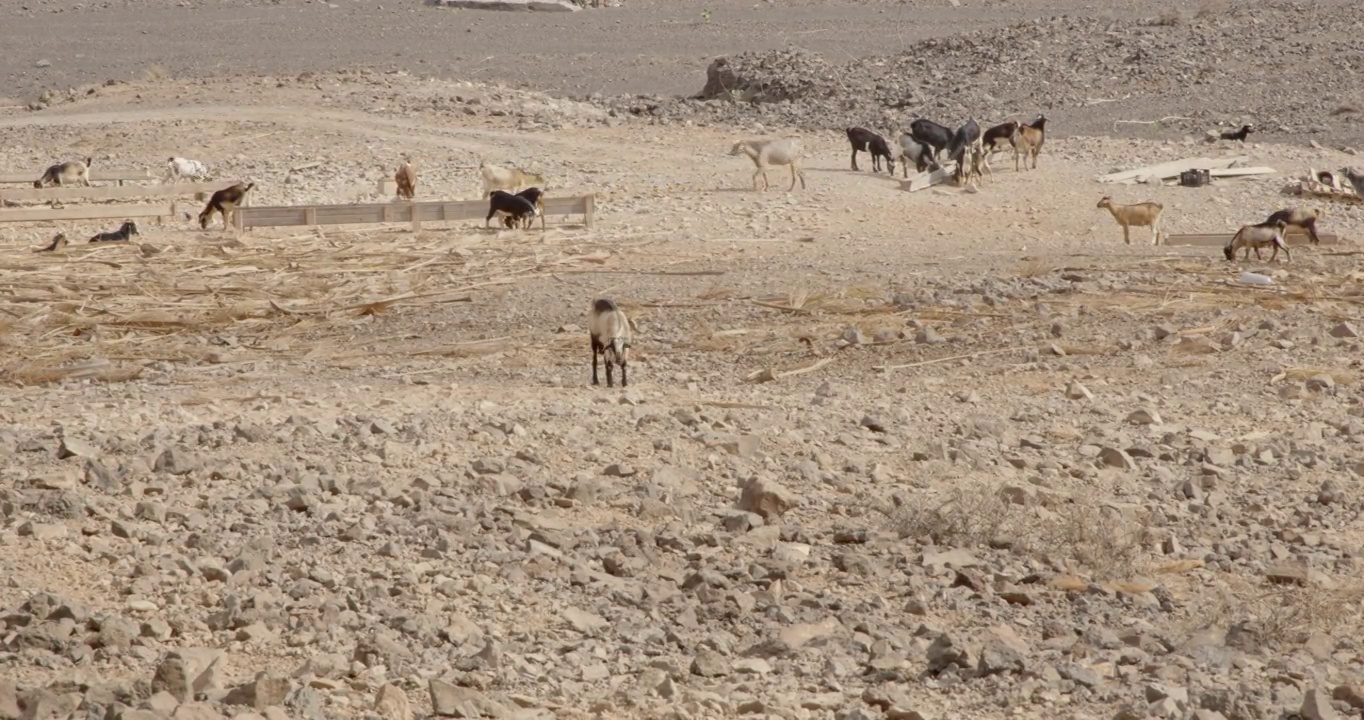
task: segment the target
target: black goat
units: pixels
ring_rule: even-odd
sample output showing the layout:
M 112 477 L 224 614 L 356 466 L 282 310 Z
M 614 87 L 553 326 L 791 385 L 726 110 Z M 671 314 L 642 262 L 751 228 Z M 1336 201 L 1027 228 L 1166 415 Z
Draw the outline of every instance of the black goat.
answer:
M 982 140 L 986 152 L 994 152 L 1002 150 L 1002 144 L 1006 141 L 1011 148 L 1017 148 L 1015 137 L 1020 124 L 1016 121 L 1009 121 L 989 128 L 984 131 Z
M 516 193 L 516 196 L 524 198 L 529 201 L 535 206 L 542 221 L 542 231 L 545 227 L 544 212 L 543 191 L 537 187 L 531 187 Z M 520 218 L 505 214 L 502 218 L 504 226 L 509 229 L 515 228 L 520 221 L 524 220 L 524 227 L 529 230 L 533 223 L 534 216 L 524 216 Z
M 859 127 L 850 127 L 845 131 L 852 148 L 851 164 L 854 171 L 858 170 L 856 159 L 858 151 L 866 151 L 872 156 L 874 173 L 880 171 L 880 162 L 883 157 L 889 173 L 893 176 L 894 168 L 894 161 L 888 145 L 885 139 L 872 131 Z
M 1219 137 L 1223 140 L 1234 140 L 1244 142 L 1249 134 L 1254 131 L 1254 126 L 1247 124 L 1235 131 L 1222 131 Z
M 975 166 L 973 152 L 981 146 L 982 131 L 979 125 L 973 118 L 969 120 L 956 130 L 948 147 L 948 159 L 957 162 L 956 175 L 959 184 L 964 181 L 969 181 Z
M 951 142 L 953 135 L 952 129 L 925 118 L 920 118 L 913 121 L 910 126 L 910 136 L 933 149 L 933 154 L 935 159 Z
M 485 220 L 485 227 L 488 227 L 494 215 L 512 219 L 513 227 L 523 221 L 533 218 L 538 212 L 536 204 L 530 200 L 519 195 L 514 195 L 503 190 L 493 190 L 489 196 L 489 210 Z
M 104 242 L 117 242 L 128 241 L 132 235 L 140 235 L 136 225 L 133 221 L 129 220 L 124 222 L 117 231 L 100 233 L 91 237 L 89 243 Z

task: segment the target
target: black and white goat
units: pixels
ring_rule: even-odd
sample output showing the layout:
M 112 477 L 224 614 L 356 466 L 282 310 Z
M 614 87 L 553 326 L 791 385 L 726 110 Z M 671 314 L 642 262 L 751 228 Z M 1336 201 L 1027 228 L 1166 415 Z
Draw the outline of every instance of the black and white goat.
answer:
M 132 236 L 140 234 L 136 225 L 133 221 L 129 220 L 124 222 L 118 230 L 111 232 L 105 232 L 96 234 L 89 239 L 89 243 L 106 242 L 124 242 L 129 240 Z
M 894 161 L 887 143 L 883 137 L 873 131 L 860 127 L 846 128 L 846 134 L 852 148 L 851 163 L 852 170 L 857 171 L 856 155 L 860 151 L 868 152 L 872 158 L 874 172 L 879 172 L 881 168 L 881 161 L 884 157 L 888 173 L 893 175 L 894 169 Z
M 625 313 L 611 299 L 599 298 L 594 301 L 588 319 L 592 354 L 592 385 L 599 385 L 598 372 L 598 355 L 603 357 L 608 387 L 613 387 L 613 364 L 619 365 L 621 373 L 621 387 L 628 386 L 627 373 L 628 352 L 631 346 L 631 332 L 630 323 Z
M 903 177 L 908 178 L 908 170 L 911 164 L 915 167 L 916 171 L 921 173 L 927 170 L 936 170 L 940 167 L 934 157 L 934 150 L 925 143 L 917 139 L 912 135 L 907 133 L 900 136 L 899 141 L 901 149 L 899 159 L 902 164 Z

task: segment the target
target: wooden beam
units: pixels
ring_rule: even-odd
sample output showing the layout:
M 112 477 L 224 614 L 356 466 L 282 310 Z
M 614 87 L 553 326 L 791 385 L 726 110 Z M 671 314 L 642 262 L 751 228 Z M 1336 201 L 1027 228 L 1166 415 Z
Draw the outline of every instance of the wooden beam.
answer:
M 1230 242 L 1235 233 L 1191 233 L 1189 234 L 1170 234 L 1165 236 L 1165 245 L 1184 246 L 1212 246 L 1221 247 Z M 1285 240 L 1289 246 L 1311 245 L 1310 238 L 1306 233 L 1286 233 Z M 1346 244 L 1340 236 L 1330 233 L 1319 233 L 1320 245 L 1324 246 L 1331 245 Z
M 240 207 L 237 211 L 240 226 L 244 229 L 250 227 L 356 224 L 381 224 L 387 222 L 409 222 L 417 230 L 423 221 L 464 220 L 484 220 L 487 215 L 488 205 L 487 201 L 471 200 L 442 202 L 409 202 L 330 205 Z M 583 215 L 586 223 L 595 224 L 595 203 L 593 195 L 574 197 L 551 197 L 544 200 L 544 215 Z
M 584 197 L 584 221 L 587 229 L 592 230 L 595 224 L 595 195 L 588 195 Z M 549 214 L 547 206 L 545 215 Z
M 1198 169 L 1212 170 L 1229 168 L 1238 163 L 1249 160 L 1249 156 L 1241 155 L 1235 157 L 1215 159 L 1203 157 L 1179 160 L 1098 176 L 1098 181 L 1102 183 L 1133 183 L 1149 177 L 1153 177 L 1163 180 L 1167 178 L 1176 177 L 1185 170 Z
M 174 216 L 174 205 L 162 204 L 144 204 L 142 205 L 90 205 L 57 209 L 43 208 L 12 210 L 0 210 L 0 223 L 19 222 L 46 222 L 64 220 L 98 220 Z
M 1213 169 L 1209 171 L 1210 176 L 1216 178 L 1222 177 L 1231 178 L 1259 175 L 1276 174 L 1277 172 L 1274 168 L 1263 166 L 1256 166 L 1258 167 Z
M 901 188 L 910 192 L 916 192 L 942 183 L 951 178 L 956 166 L 955 161 L 950 161 L 940 166 L 938 170 L 923 172 L 907 180 L 901 180 Z
M 202 192 L 213 192 L 235 184 L 234 180 L 213 182 L 149 185 L 43 188 L 0 189 L 0 199 L 5 201 L 90 200 L 120 199 L 144 197 L 175 197 L 196 194 Z
M 92 169 L 89 174 L 90 182 L 115 182 L 144 180 L 152 177 L 151 171 L 144 169 Z M 29 173 L 9 174 L 0 174 L 0 184 L 25 184 L 31 187 L 33 182 L 43 175 L 46 168 Z

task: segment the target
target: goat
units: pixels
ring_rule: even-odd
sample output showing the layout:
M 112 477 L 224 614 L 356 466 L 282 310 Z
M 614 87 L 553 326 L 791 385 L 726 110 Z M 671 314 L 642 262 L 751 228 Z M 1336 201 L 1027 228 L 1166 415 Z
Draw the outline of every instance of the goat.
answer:
M 630 323 L 625 313 L 613 301 L 603 298 L 594 300 L 589 316 L 589 332 L 592 351 L 592 385 L 599 385 L 598 372 L 598 355 L 603 357 L 608 387 L 613 387 L 613 363 L 619 365 L 621 373 L 621 387 L 628 387 L 627 370 L 628 353 L 631 346 L 631 334 Z
M 1123 228 L 1125 244 L 1130 244 L 1130 227 L 1150 226 L 1154 245 L 1161 245 L 1161 218 L 1163 211 L 1163 205 L 1155 202 L 1145 202 L 1126 205 L 1114 204 L 1111 197 L 1105 196 L 1098 203 L 1096 207 L 1108 209 L 1118 223 Z
M 255 183 L 238 183 L 213 193 L 197 218 L 202 229 L 206 229 L 212 217 L 215 212 L 221 214 L 225 230 L 229 224 L 229 214 L 235 213 L 237 209 L 242 203 L 245 195 L 253 188 Z
M 1224 248 L 1224 255 L 1228 261 L 1234 261 L 1236 250 L 1245 249 L 1243 260 L 1248 260 L 1251 250 L 1254 250 L 1257 260 L 1261 259 L 1260 248 L 1272 245 L 1274 249 L 1269 261 L 1274 262 L 1280 250 L 1285 253 L 1287 260 L 1291 262 L 1291 254 L 1284 240 L 1283 234 L 1287 224 L 1282 220 L 1275 220 L 1241 227 Z
M 874 172 L 879 172 L 881 159 L 885 159 L 888 173 L 893 176 L 894 168 L 894 162 L 887 143 L 883 137 L 869 130 L 859 127 L 846 128 L 846 134 L 852 148 L 852 155 L 851 160 L 852 170 L 857 171 L 856 155 L 858 151 L 866 151 L 872 156 Z
M 394 175 L 394 179 L 397 185 L 397 196 L 410 200 L 414 198 L 417 179 L 415 170 L 412 166 L 410 162 L 405 159 L 402 165 L 398 167 Z
M 206 181 L 211 179 L 208 168 L 202 162 L 181 157 L 170 157 L 167 163 L 167 171 L 162 181 L 172 181 L 184 178 Z
M 915 165 L 916 171 L 921 173 L 928 169 L 938 170 L 939 166 L 933 156 L 934 152 L 927 144 L 915 138 L 910 134 L 906 133 L 901 135 L 899 140 L 901 148 L 899 159 L 902 163 L 903 177 L 908 178 L 908 169 L 911 162 Z
M 983 132 L 982 142 L 987 153 L 1002 151 L 1002 144 L 1006 141 L 1012 150 L 1017 148 L 1015 137 L 1020 125 L 1017 121 L 1009 121 L 988 128 Z
M 1027 169 L 1027 161 L 1030 157 L 1032 161 L 1032 169 L 1036 170 L 1038 157 L 1045 141 L 1045 126 L 1047 119 L 1044 114 L 1040 114 L 1038 118 L 1031 124 L 1021 124 L 1018 129 L 1017 140 L 1015 147 L 1015 170 L 1019 172 L 1019 160 L 1021 155 L 1023 162 L 1023 167 Z
M 968 156 L 970 164 L 969 173 L 978 180 L 982 178 L 982 168 L 993 181 L 993 172 L 991 167 L 988 162 L 989 152 L 983 142 L 979 142 L 970 146 Z
M 128 241 L 132 235 L 140 235 L 136 225 L 133 221 L 129 220 L 124 222 L 117 231 L 99 233 L 91 237 L 89 243 L 104 242 L 119 242 Z
M 519 195 L 514 195 L 502 190 L 493 190 L 489 196 L 489 210 L 485 220 L 485 227 L 489 227 L 492 216 L 497 215 L 512 218 L 514 226 L 524 220 L 532 219 L 539 212 L 533 201 Z
M 1252 124 L 1246 124 L 1236 131 L 1221 131 L 1218 137 L 1222 140 L 1231 140 L 1244 142 L 1249 134 L 1255 130 Z
M 68 243 L 67 237 L 64 232 L 58 232 L 53 238 L 48 246 L 35 251 L 36 252 L 54 252 L 65 249 Z
M 483 196 L 487 197 L 496 190 L 513 191 L 526 187 L 544 184 L 544 178 L 538 174 L 526 172 L 516 168 L 506 168 L 490 164 L 482 160 L 479 167 L 483 189 Z
M 531 187 L 517 193 L 517 196 L 525 199 L 531 203 L 536 209 L 536 214 L 540 217 L 542 224 L 542 230 L 545 230 L 545 223 L 543 191 L 537 187 Z M 530 229 L 533 222 L 534 216 L 529 216 L 525 218 L 525 225 L 526 229 Z
M 58 187 L 78 182 L 84 186 L 90 187 L 89 170 L 94 159 L 88 156 L 83 162 L 79 160 L 68 161 L 52 165 L 47 168 L 38 180 L 34 181 L 33 186 L 38 189 L 48 186 Z
M 1282 221 L 1286 226 L 1301 228 L 1307 232 L 1312 244 L 1316 246 L 1320 242 L 1315 223 L 1325 214 L 1322 210 L 1315 208 L 1311 209 L 1291 208 L 1275 211 L 1263 222 L 1270 224 Z
M 951 142 L 953 135 L 953 131 L 947 127 L 925 118 L 917 118 L 910 124 L 910 136 L 933 149 L 933 156 L 935 160 Z
M 974 173 L 978 168 L 975 159 L 975 154 L 982 141 L 982 133 L 979 125 L 973 118 L 969 120 L 956 130 L 948 147 L 948 158 L 957 163 L 956 174 L 958 184 L 969 183 Z
M 758 176 L 762 177 L 764 191 L 770 188 L 767 176 L 767 169 L 772 166 L 788 165 L 791 171 L 792 179 L 789 191 L 794 191 L 798 177 L 802 189 L 806 188 L 805 174 L 800 167 L 800 158 L 803 148 L 798 138 L 784 138 L 782 139 L 753 139 L 737 141 L 728 154 L 732 156 L 747 155 L 757 168 L 753 175 L 753 186 L 756 191 Z

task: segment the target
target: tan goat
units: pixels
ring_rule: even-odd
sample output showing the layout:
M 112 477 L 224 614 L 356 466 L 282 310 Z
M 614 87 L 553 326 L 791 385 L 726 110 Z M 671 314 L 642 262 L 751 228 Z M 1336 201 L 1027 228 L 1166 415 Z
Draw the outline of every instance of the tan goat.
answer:
M 1123 228 L 1125 244 L 1130 244 L 1130 227 L 1150 226 L 1152 232 L 1153 244 L 1157 245 L 1161 244 L 1161 218 L 1163 211 L 1163 205 L 1155 202 L 1145 202 L 1126 205 L 1114 204 L 1111 197 L 1105 196 L 1098 203 L 1096 207 L 1108 209 L 1118 223 Z
M 397 185 L 397 196 L 410 200 L 414 198 L 417 178 L 415 170 L 407 159 L 404 159 L 403 163 L 399 166 L 394 175 L 394 179 Z
M 766 172 L 769 167 L 786 165 L 790 167 L 792 180 L 789 190 L 794 190 L 798 178 L 802 189 L 806 188 L 805 176 L 800 166 L 800 159 L 803 149 L 799 139 L 795 138 L 784 138 L 780 139 L 753 139 L 737 141 L 728 154 L 732 156 L 745 155 L 749 157 L 757 168 L 753 175 L 753 189 L 758 190 L 758 177 L 762 177 L 764 191 L 770 188 Z
M 1234 260 L 1237 250 L 1244 250 L 1243 260 L 1248 260 L 1252 249 L 1257 259 L 1261 259 L 1260 248 L 1268 246 L 1273 247 L 1273 252 L 1269 261 L 1273 262 L 1281 249 L 1289 262 L 1292 257 L 1283 236 L 1287 224 L 1282 218 L 1257 224 L 1242 226 L 1224 248 L 1224 255 L 1228 261 Z
M 1020 170 L 1019 163 L 1021 157 L 1023 168 L 1027 168 L 1027 162 L 1030 157 L 1032 161 L 1032 169 L 1036 169 L 1038 157 L 1045 141 L 1045 130 L 1046 118 L 1043 113 L 1031 124 L 1020 124 L 1018 128 L 1017 141 L 1015 148 L 1015 166 L 1016 172 Z

